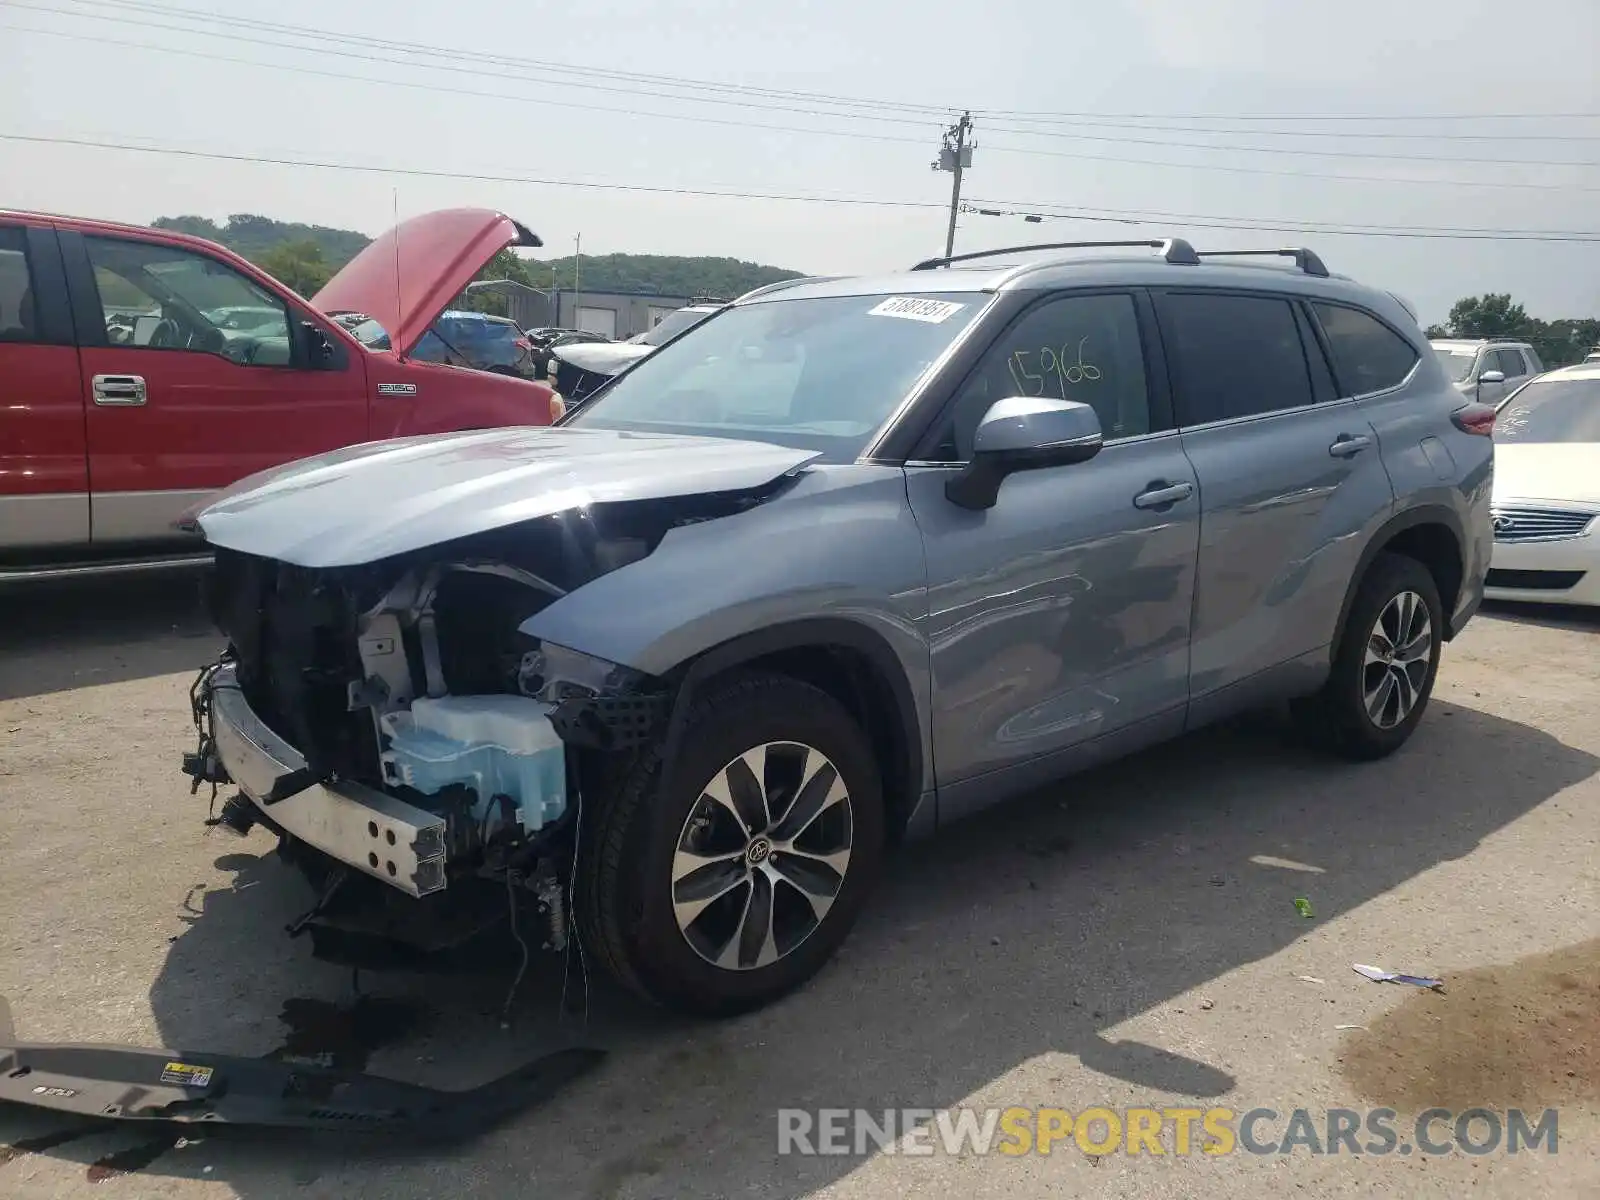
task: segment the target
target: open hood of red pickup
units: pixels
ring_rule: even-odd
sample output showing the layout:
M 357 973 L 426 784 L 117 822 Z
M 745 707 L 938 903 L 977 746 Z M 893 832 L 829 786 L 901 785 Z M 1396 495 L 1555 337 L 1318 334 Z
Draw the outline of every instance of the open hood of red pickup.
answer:
M 431 212 L 407 219 L 372 242 L 331 279 L 310 301 L 323 313 L 360 312 L 374 319 L 388 333 L 392 350 L 399 356 L 407 355 L 450 302 L 499 251 L 511 245 L 540 247 L 543 241 L 529 229 L 500 212 L 486 209 L 461 208 Z

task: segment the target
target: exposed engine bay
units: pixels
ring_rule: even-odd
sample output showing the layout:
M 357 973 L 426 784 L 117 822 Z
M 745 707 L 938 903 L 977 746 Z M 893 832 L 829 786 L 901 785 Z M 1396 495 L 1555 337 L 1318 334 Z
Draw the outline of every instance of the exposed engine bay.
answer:
M 225 802 L 210 823 L 243 835 L 259 824 L 279 835 L 279 853 L 308 878 L 319 900 L 291 932 L 310 931 L 318 956 L 359 965 L 390 961 L 398 945 L 412 951 L 445 951 L 508 919 L 520 942 L 516 909 L 531 900 L 546 949 L 564 949 L 574 829 L 584 789 L 601 786 L 618 761 L 663 732 L 671 711 L 676 681 L 651 677 L 529 636 L 518 629 L 527 619 L 591 580 L 648 556 L 673 527 L 735 513 L 772 495 L 769 488 L 574 509 L 362 566 L 312 569 L 218 547 L 208 592 L 213 619 L 230 641 L 224 660 L 203 672 L 192 693 L 200 748 L 184 762 L 196 785 L 238 783 L 243 794 Z M 236 691 L 265 730 L 244 737 L 251 745 L 282 744 L 278 759 L 295 761 L 265 788 L 230 774 L 219 717 L 219 688 Z M 359 854 L 346 834 L 353 820 L 371 830 L 371 849 Z

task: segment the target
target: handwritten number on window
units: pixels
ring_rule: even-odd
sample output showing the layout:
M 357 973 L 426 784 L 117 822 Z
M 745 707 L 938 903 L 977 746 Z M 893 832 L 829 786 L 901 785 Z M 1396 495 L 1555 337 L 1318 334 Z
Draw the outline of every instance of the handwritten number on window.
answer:
M 1057 378 L 1060 399 L 1068 400 L 1068 388 L 1075 385 L 1097 382 L 1103 378 L 1102 369 L 1085 359 L 1087 336 L 1078 342 L 1074 354 L 1070 345 L 1062 347 L 1060 351 L 1046 346 L 1037 351 L 1044 375 L 1028 370 L 1030 351 L 1016 350 L 1008 360 L 1008 366 L 1018 395 L 1039 396 L 1044 395 L 1047 375 Z
M 1040 396 L 1044 394 L 1045 376 L 1028 371 L 1027 358 L 1029 352 L 1017 349 L 1008 360 L 1008 367 L 1019 395 Z M 1051 353 L 1046 349 L 1045 354 Z

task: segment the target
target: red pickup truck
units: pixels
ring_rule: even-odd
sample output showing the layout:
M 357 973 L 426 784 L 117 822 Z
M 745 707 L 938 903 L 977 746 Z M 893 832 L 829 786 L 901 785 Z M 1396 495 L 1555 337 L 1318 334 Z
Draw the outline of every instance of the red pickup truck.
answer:
M 408 357 L 438 316 L 493 255 L 509 245 L 540 246 L 538 236 L 500 212 L 455 208 L 410 218 L 372 243 L 308 302 L 237 255 L 203 239 L 138 226 L 0 210 L 0 580 L 177 565 L 200 550 L 174 522 L 209 494 L 259 470 L 357 443 L 410 435 L 513 425 L 547 425 L 561 414 L 561 401 L 547 384 Z M 371 349 L 334 317 L 363 313 L 388 333 L 385 349 Z

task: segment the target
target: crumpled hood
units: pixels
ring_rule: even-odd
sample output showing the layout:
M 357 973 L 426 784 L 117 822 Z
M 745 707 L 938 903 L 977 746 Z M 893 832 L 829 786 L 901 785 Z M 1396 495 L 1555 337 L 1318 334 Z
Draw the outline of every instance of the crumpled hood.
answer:
M 575 508 L 609 502 L 660 499 L 761 487 L 819 457 L 817 453 L 758 442 L 578 428 L 515 428 L 415 437 L 350 447 L 248 477 L 213 498 L 194 518 L 208 541 L 216 546 L 312 568 L 358 565 Z
M 1519 500 L 1545 500 L 1600 505 L 1600 443 L 1509 443 L 1496 441 L 1495 452 L 1493 497 L 1496 504 Z
M 311 298 L 312 305 L 325 314 L 357 311 L 373 318 L 387 333 L 396 356 L 408 355 L 446 306 L 498 252 L 510 245 L 537 247 L 543 243 L 533 232 L 497 210 L 462 208 L 429 212 L 402 222 L 368 245 Z
M 625 343 L 577 343 L 553 348 L 551 352 L 553 356 L 587 373 L 610 376 L 655 351 L 657 347 L 645 344 Z

